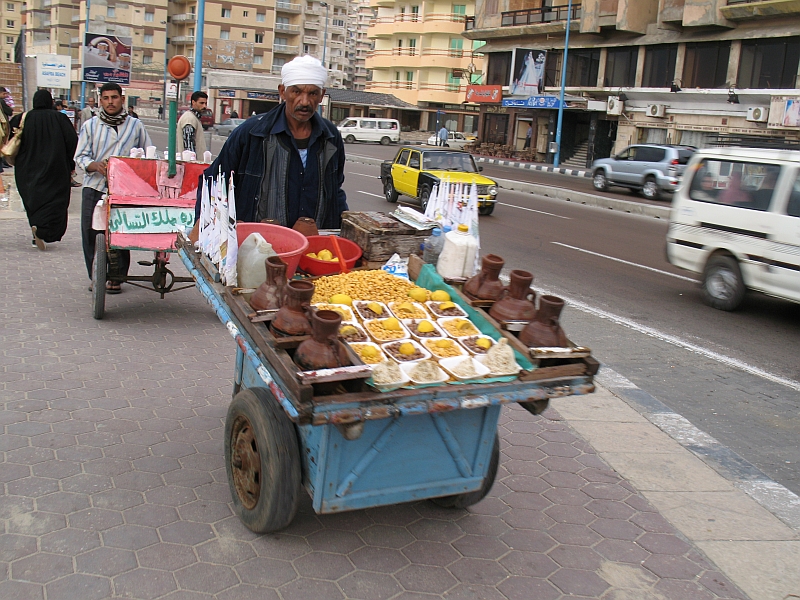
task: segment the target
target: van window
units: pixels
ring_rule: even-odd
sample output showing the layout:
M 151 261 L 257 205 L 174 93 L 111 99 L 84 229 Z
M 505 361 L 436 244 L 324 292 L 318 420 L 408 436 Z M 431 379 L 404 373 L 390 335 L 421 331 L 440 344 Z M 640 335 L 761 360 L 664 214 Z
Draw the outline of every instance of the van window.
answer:
M 346 128 L 347 127 L 353 127 L 353 128 L 357 127 L 357 123 L 356 121 L 352 119 L 348 119 L 341 124 L 340 127 Z
M 800 217 L 800 176 L 798 176 L 794 183 L 787 207 L 787 213 L 789 216 Z
M 408 167 L 418 169 L 420 168 L 420 156 L 419 152 L 414 151 L 416 152 L 412 152 Z
M 389 121 L 379 121 L 378 123 L 378 127 L 379 129 L 390 130 L 394 128 L 395 128 L 395 124 L 393 122 Z
M 364 129 L 376 129 L 376 121 L 372 120 L 362 120 L 361 124 L 361 128 Z
M 406 165 L 408 161 L 409 153 L 410 155 L 410 150 L 406 149 L 404 149 L 401 153 L 399 157 L 396 162 L 399 164 Z
M 690 186 L 689 195 L 692 200 L 733 206 L 766 212 L 769 207 L 777 180 L 781 170 L 779 166 L 760 163 L 706 159 L 699 164 Z
M 636 152 L 635 157 L 635 161 L 640 162 L 659 162 L 663 160 L 666 154 L 666 150 L 662 148 L 650 147 L 644 146 L 646 147 L 639 147 Z

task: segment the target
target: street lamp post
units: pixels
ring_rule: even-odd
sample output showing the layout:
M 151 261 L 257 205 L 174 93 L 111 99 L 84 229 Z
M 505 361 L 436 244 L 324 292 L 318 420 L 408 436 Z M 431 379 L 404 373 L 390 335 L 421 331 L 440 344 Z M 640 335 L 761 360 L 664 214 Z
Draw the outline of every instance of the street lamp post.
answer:
M 81 61 L 81 109 L 85 108 L 86 100 L 86 82 L 83 78 L 83 58 L 85 39 L 88 32 L 90 21 L 90 12 L 91 0 L 86 0 L 86 13 L 84 35 L 83 44 L 80 44 L 82 60 Z
M 165 45 L 164 68 L 164 81 L 162 101 L 162 105 L 166 109 L 166 98 L 168 79 L 167 62 L 168 64 L 168 49 L 169 45 L 168 28 L 168 21 L 161 21 L 160 24 L 163 24 L 165 29 Z M 162 114 L 162 118 L 166 119 L 166 114 L 167 112 L 165 109 Z
M 323 45 L 322 62 L 325 67 L 327 72 L 328 68 L 326 62 L 327 39 L 328 27 L 329 3 L 322 1 L 324 2 L 320 2 L 320 6 L 324 7 L 326 11 L 324 32 L 323 37 Z
M 554 167 L 558 167 L 560 163 L 562 127 L 567 67 L 569 39 L 571 19 L 572 4 L 572 0 L 568 1 L 564 54 L 563 55 L 560 92 L 556 136 L 556 150 L 554 158 Z
M 195 53 L 194 76 L 194 91 L 200 91 L 202 86 L 202 62 L 203 52 L 204 30 L 204 22 L 205 0 L 198 0 L 197 5 L 197 15 L 196 34 Z

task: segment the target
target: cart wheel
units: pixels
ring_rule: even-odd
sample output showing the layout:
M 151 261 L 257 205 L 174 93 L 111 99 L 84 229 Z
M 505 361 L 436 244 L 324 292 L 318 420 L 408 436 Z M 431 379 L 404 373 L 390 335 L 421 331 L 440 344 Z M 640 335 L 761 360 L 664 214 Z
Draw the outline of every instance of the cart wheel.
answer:
M 101 320 L 104 315 L 105 298 L 106 294 L 107 268 L 107 259 L 105 237 L 105 233 L 97 233 L 95 241 L 95 254 L 92 269 L 92 301 L 93 315 L 94 319 Z
M 496 433 L 493 446 L 488 470 L 482 486 L 476 491 L 436 498 L 432 498 L 433 503 L 446 508 L 465 508 L 479 502 L 487 495 L 494 483 L 499 464 L 499 439 Z
M 298 441 L 294 426 L 272 395 L 264 387 L 241 390 L 234 398 L 228 409 L 225 425 L 224 442 L 226 469 L 235 511 L 247 528 L 259 534 L 279 530 L 289 525 L 293 519 L 298 507 L 301 481 L 301 471 Z

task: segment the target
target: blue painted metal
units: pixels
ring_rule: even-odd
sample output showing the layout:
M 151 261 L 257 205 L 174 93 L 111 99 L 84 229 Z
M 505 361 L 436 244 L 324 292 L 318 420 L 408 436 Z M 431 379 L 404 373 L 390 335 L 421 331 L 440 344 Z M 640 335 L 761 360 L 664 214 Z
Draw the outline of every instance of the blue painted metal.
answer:
M 445 444 L 459 471 L 462 476 L 467 478 L 472 476 L 471 468 L 463 451 L 444 418 L 439 414 L 432 414 L 432 419 L 435 426 Z
M 196 28 L 195 51 L 194 80 L 194 86 L 193 91 L 200 91 L 202 88 L 202 65 L 203 53 L 204 31 L 205 0 L 198 0 L 197 5 L 197 19 Z
M 565 43 L 562 63 L 561 82 L 557 120 L 556 139 L 556 152 L 554 158 L 554 167 L 558 167 L 560 163 L 561 151 L 562 121 L 563 121 L 564 101 L 568 60 L 569 42 L 571 22 L 572 6 L 572 0 L 568 0 L 567 18 L 566 23 Z

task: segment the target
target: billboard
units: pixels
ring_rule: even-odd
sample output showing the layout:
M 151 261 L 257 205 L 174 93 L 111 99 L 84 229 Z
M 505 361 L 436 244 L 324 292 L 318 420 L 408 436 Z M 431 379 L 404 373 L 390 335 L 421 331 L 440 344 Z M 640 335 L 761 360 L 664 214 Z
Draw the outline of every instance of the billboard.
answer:
M 500 103 L 502 99 L 502 86 L 496 85 L 470 85 L 467 87 L 466 98 L 466 102 L 481 103 Z
M 248 71 L 252 70 L 254 51 L 254 43 L 217 39 L 207 39 L 203 45 L 203 55 L 202 59 L 203 67 L 213 69 L 243 70 Z
M 510 95 L 530 96 L 539 95 L 544 88 L 545 65 L 547 52 L 543 50 L 519 48 L 514 50 L 511 68 L 511 79 L 509 85 L 509 91 Z
M 44 54 L 40 54 L 36 56 L 37 70 L 37 87 L 48 88 L 69 89 L 71 85 L 70 73 L 71 69 L 71 57 L 67 55 Z
M 86 33 L 83 51 L 83 81 L 101 83 L 116 83 L 122 85 L 130 85 L 132 46 L 132 38 L 101 34 Z

